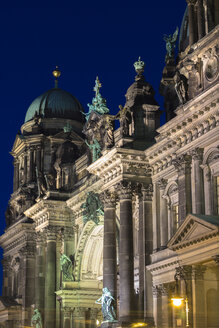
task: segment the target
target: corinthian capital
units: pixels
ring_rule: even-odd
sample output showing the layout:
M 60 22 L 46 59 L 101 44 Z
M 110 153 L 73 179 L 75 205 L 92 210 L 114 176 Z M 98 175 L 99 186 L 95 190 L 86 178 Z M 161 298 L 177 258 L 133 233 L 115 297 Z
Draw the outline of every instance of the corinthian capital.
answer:
M 112 192 L 107 190 L 105 191 L 103 192 L 105 193 L 100 194 L 100 199 L 103 204 L 104 204 L 104 208 L 114 208 L 116 206 L 117 196 L 115 192 Z
M 193 160 L 202 160 L 203 158 L 203 152 L 204 152 L 203 148 L 196 148 L 192 150 L 191 153 Z
M 134 190 L 134 186 L 132 182 L 128 181 L 121 181 L 116 187 L 116 191 L 118 192 L 118 196 L 120 200 L 132 199 L 132 197 Z

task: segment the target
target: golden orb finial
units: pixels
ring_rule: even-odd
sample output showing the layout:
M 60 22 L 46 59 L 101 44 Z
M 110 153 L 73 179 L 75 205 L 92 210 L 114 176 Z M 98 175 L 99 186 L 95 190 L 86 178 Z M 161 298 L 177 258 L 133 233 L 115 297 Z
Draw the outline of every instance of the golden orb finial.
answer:
M 61 72 L 58 67 L 57 65 L 55 69 L 52 73 L 55 78 L 55 88 L 58 88 L 58 78 L 60 77 L 61 73 Z

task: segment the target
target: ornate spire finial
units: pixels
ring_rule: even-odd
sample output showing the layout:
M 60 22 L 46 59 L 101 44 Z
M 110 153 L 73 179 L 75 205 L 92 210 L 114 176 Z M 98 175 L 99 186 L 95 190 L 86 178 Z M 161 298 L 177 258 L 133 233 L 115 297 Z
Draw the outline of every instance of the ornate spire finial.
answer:
M 145 64 L 141 59 L 141 58 L 139 55 L 138 62 L 137 60 L 134 64 L 135 71 L 138 73 L 136 74 L 142 74 L 144 71 Z
M 96 98 L 99 93 L 99 91 L 102 86 L 102 85 L 99 80 L 98 76 L 97 75 L 95 82 L 95 86 L 93 90 L 95 91 L 95 94 Z
M 58 78 L 60 77 L 61 73 L 61 72 L 58 67 L 57 65 L 55 69 L 52 73 L 55 78 L 55 88 L 58 88 Z

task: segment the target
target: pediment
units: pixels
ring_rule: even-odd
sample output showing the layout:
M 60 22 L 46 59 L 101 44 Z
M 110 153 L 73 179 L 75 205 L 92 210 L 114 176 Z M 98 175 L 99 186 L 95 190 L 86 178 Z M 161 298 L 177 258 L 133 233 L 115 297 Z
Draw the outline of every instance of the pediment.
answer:
M 167 245 L 170 249 L 174 249 L 179 247 L 181 248 L 188 245 L 199 242 L 213 236 L 219 232 L 219 216 L 199 215 L 189 214 L 183 223 L 176 232 Z
M 12 148 L 12 152 L 14 152 L 20 147 L 25 144 L 25 141 L 23 136 L 19 134 L 17 134 Z

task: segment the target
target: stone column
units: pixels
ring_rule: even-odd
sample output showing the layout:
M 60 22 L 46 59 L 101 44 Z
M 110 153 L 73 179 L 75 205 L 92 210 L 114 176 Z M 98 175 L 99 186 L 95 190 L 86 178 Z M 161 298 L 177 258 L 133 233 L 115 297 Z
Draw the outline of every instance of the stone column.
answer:
M 185 219 L 187 214 L 192 212 L 191 190 L 191 156 L 187 155 L 183 155 L 174 160 L 173 163 L 178 173 L 178 179 L 179 201 L 179 224 L 183 224 L 182 223 Z
M 3 282 L 2 295 L 6 297 L 12 297 L 12 268 L 10 264 L 11 260 L 10 256 L 2 259 L 3 273 Z
M 188 4 L 189 23 L 189 42 L 190 46 L 196 42 L 197 40 L 197 31 L 196 27 L 197 21 L 195 15 L 195 10 L 194 6 L 195 6 L 197 0 L 186 0 Z
M 199 148 L 197 148 L 192 151 L 192 161 L 193 166 L 192 183 L 192 212 L 195 214 L 204 214 L 204 201 L 203 180 L 203 174 L 201 166 L 203 158 L 203 149 Z
M 194 265 L 193 267 L 192 292 L 192 298 L 193 302 L 192 306 L 193 310 L 193 328 L 202 328 L 206 327 L 206 316 L 207 318 L 205 311 L 205 295 L 203 295 L 204 287 L 204 273 L 206 269 L 206 267 L 202 265 Z
M 166 247 L 168 240 L 168 225 L 167 208 L 167 204 L 166 199 L 162 196 L 164 196 L 164 191 L 167 184 L 167 181 L 164 179 L 160 179 L 162 180 L 159 180 L 158 184 L 160 192 L 160 248 L 162 249 L 166 248 Z
M 103 201 L 104 205 L 104 226 L 103 249 L 103 287 L 107 287 L 111 292 L 113 297 L 117 300 L 117 267 L 116 244 L 116 213 L 115 215 L 116 207 L 116 201 L 115 194 L 108 191 L 105 191 L 101 200 Z M 116 310 L 116 303 L 115 308 Z
M 28 179 L 27 174 L 27 155 L 25 150 L 24 159 L 24 183 L 27 183 Z
M 161 289 L 161 294 L 162 302 L 161 300 L 162 306 L 162 310 L 160 314 L 160 315 L 162 318 L 162 328 L 168 328 L 170 327 L 169 318 L 169 308 L 168 289 L 164 284 Z
M 41 172 L 41 147 L 39 146 L 37 146 L 36 151 L 36 166 L 39 172 L 40 170 Z
M 153 212 L 152 210 L 153 216 L 153 252 L 155 252 L 159 249 L 160 245 L 159 240 L 160 239 L 159 236 L 160 236 L 159 231 L 159 217 L 157 205 L 158 197 L 158 187 L 156 181 L 153 185 L 153 199 L 152 204 Z
M 69 307 L 65 307 L 61 310 L 63 310 L 63 328 L 71 328 L 71 313 L 72 309 Z
M 24 326 L 29 326 L 30 321 L 32 313 L 31 312 L 31 305 L 34 304 L 35 298 L 35 290 L 34 286 L 35 270 L 35 248 L 33 244 L 26 244 L 26 246 L 25 246 L 19 250 L 19 254 L 21 259 L 21 263 L 20 266 L 23 270 L 23 274 L 21 278 L 25 283 L 22 287 L 22 305 L 24 309 L 25 307 L 26 312 L 23 312 L 22 322 Z M 33 238 L 35 237 L 33 236 L 28 236 Z M 21 281 L 19 281 L 20 285 Z
M 133 243 L 133 232 L 132 209 L 132 192 L 133 188 L 130 182 L 123 181 L 117 186 L 119 195 L 120 203 L 120 223 L 119 264 L 120 283 L 119 290 L 120 303 L 119 312 L 119 317 L 120 323 L 125 322 L 130 322 L 132 314 L 134 295 L 134 278 Z
M 144 268 L 151 262 L 150 257 L 153 251 L 153 237 L 152 214 L 152 199 L 153 187 L 152 183 L 147 185 L 143 185 L 141 189 L 140 199 L 139 206 L 139 302 L 142 319 L 147 318 L 153 318 L 152 289 L 152 282 L 151 273 Z
M 76 328 L 85 328 L 85 308 L 75 308 L 73 314 L 73 318 L 74 322 L 73 327 Z
M 42 232 L 39 232 L 37 236 L 36 243 L 36 260 L 35 271 L 36 275 L 35 294 L 35 300 L 36 308 L 40 310 L 40 311 L 44 310 L 44 305 L 45 285 L 45 274 L 44 270 L 45 270 L 44 266 L 45 252 L 45 237 Z
M 33 150 L 31 146 L 28 151 L 29 162 L 28 173 L 28 182 L 31 182 L 33 179 L 33 169 L 34 171 L 33 162 L 34 157 L 33 154 Z
M 204 13 L 203 0 L 198 0 L 197 3 L 197 15 L 198 31 L 198 39 L 202 39 L 200 38 L 204 37 L 205 33 L 205 26 Z
M 213 210 L 213 200 L 212 193 L 213 195 L 212 181 L 212 177 L 210 169 L 208 165 L 203 165 L 202 168 L 203 168 L 204 180 L 204 196 L 205 210 L 205 214 L 208 215 L 212 215 L 214 211 Z
M 14 159 L 14 170 L 13 185 L 13 190 L 14 192 L 18 189 L 19 185 L 19 161 L 16 159 Z
M 46 229 L 47 241 L 46 239 L 47 244 L 46 253 L 46 268 L 45 291 L 45 327 L 50 328 L 54 328 L 55 324 L 56 314 L 56 299 L 55 295 L 56 287 L 56 231 L 54 228 L 50 227 Z
M 209 27 L 208 26 L 208 0 L 203 0 L 204 12 L 205 29 L 205 34 L 208 34 Z
M 161 287 L 157 285 L 155 287 L 154 285 L 152 289 L 153 293 L 153 312 L 155 327 L 157 328 L 161 328 L 162 326 L 162 316 L 161 318 L 162 311 L 161 313 L 162 309 L 161 292 Z

